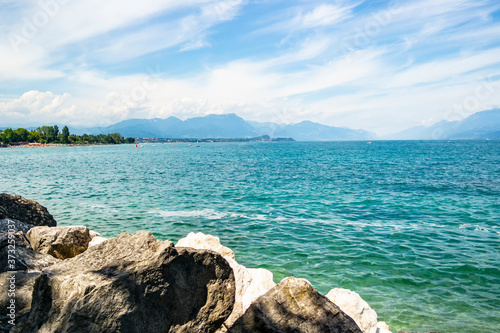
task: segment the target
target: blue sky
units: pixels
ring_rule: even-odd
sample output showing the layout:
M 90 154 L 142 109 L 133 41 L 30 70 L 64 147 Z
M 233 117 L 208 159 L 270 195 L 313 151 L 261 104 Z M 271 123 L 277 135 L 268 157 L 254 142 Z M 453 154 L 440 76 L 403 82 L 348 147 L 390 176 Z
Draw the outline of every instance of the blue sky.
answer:
M 428 125 L 445 119 L 457 120 L 479 111 L 500 106 L 500 2 L 492 0 L 339 1 L 197 0 L 85 0 L 0 0 L 0 126 L 24 126 L 55 123 L 83 126 L 107 125 L 126 119 L 176 116 L 182 119 L 209 114 L 235 113 L 248 120 L 288 123 L 310 120 L 330 125 L 365 129 L 383 135 L 418 125 Z

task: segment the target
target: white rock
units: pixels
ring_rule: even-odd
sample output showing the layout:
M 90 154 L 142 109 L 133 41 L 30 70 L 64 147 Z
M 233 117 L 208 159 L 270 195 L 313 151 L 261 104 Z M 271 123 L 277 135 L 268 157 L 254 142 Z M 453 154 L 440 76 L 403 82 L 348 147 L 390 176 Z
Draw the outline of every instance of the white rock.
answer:
M 376 333 L 393 333 L 390 330 L 389 325 L 382 321 L 377 323 L 377 328 Z
M 89 241 L 88 247 L 96 246 L 97 245 L 107 240 L 107 238 L 99 236 L 94 236 L 90 242 Z
M 220 240 L 218 237 L 203 234 L 202 232 L 196 234 L 191 232 L 186 237 L 179 240 L 175 246 L 178 247 L 189 247 L 197 249 L 201 249 L 210 250 L 220 253 L 223 257 L 227 257 L 231 259 L 235 260 L 235 256 L 233 251 L 225 246 L 221 245 Z
M 352 318 L 359 326 L 363 333 L 377 333 L 377 314 L 356 292 L 346 289 L 336 288 L 330 291 L 326 296 L 328 298 L 334 303 L 344 312 Z
M 217 333 L 224 333 L 237 319 L 243 315 L 248 308 L 256 299 L 264 294 L 276 285 L 273 280 L 273 273 L 265 269 L 251 269 L 239 264 L 234 260 L 227 258 L 226 259 L 232 268 L 234 273 L 236 290 L 235 295 L 235 303 L 231 314 L 224 323 Z
M 253 268 L 248 268 L 248 272 L 250 273 L 251 279 L 250 283 L 249 283 L 241 301 L 243 306 L 243 314 L 248 308 L 256 299 L 264 294 L 276 285 L 273 279 L 273 274 L 268 270 L 260 268 L 257 269 Z

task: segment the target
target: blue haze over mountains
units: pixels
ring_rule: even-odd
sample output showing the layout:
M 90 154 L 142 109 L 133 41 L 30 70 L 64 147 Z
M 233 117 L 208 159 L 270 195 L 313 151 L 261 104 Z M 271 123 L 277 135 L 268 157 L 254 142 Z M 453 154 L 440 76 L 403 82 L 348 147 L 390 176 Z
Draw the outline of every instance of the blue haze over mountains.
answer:
M 442 121 L 428 127 L 418 126 L 400 132 L 378 138 L 376 134 L 363 130 L 358 130 L 341 127 L 328 126 L 309 121 L 305 121 L 294 124 L 280 124 L 269 122 L 262 122 L 246 121 L 235 114 L 212 115 L 192 118 L 183 121 L 175 117 L 148 119 L 129 119 L 107 127 L 83 128 L 70 128 L 71 133 L 80 135 L 85 133 L 94 134 L 118 132 L 127 137 L 151 138 L 248 138 L 268 135 L 273 138 L 282 137 L 292 138 L 297 141 L 325 141 L 348 140 L 437 140 L 464 139 L 500 139 L 500 109 L 493 109 L 476 113 L 460 121 Z
M 210 115 L 192 118 L 183 121 L 175 117 L 171 117 L 164 119 L 132 119 L 123 121 L 105 128 L 81 129 L 70 129 L 72 133 L 79 134 L 87 133 L 92 134 L 118 132 L 127 137 L 152 138 L 249 138 L 267 135 L 274 138 L 281 137 L 292 138 L 297 141 L 322 141 L 345 140 L 368 140 L 377 138 L 375 134 L 362 130 L 355 130 L 339 127 L 328 126 L 309 121 L 305 121 L 295 124 L 262 123 L 247 121 L 233 113 L 220 115 Z

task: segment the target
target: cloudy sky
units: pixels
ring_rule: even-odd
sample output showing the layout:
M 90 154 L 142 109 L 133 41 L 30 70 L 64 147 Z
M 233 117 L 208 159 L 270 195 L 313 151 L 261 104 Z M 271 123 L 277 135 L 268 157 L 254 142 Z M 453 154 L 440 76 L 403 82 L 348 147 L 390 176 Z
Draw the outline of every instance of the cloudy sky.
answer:
M 182 119 L 214 113 L 235 113 L 248 120 L 295 123 L 306 119 L 330 125 L 367 129 L 381 135 L 423 124 L 430 124 L 445 119 L 462 119 L 475 112 L 500 106 L 500 3 L 496 0 L 321 1 L 313 0 L 54 0 L 0 0 L 0 126 L 24 126 L 57 123 L 79 126 L 107 125 L 126 119 L 176 116 Z

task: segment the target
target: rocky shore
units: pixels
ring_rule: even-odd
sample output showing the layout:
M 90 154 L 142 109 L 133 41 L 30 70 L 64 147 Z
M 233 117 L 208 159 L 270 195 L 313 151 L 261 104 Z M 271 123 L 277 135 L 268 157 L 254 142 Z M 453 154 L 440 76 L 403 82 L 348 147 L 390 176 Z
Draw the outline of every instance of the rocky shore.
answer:
M 37 203 L 18 196 L 0 194 L 0 332 L 215 332 L 219 333 L 276 332 L 389 333 L 389 327 L 383 322 L 378 322 L 376 312 L 354 291 L 336 288 L 323 297 L 307 280 L 292 277 L 286 278 L 277 284 L 273 281 L 273 275 L 269 270 L 248 268 L 237 263 L 234 252 L 221 244 L 217 237 L 200 233 L 191 233 L 176 243 L 154 239 L 151 232 L 124 233 L 108 240 L 84 226 L 57 227 L 57 223 L 47 210 Z

